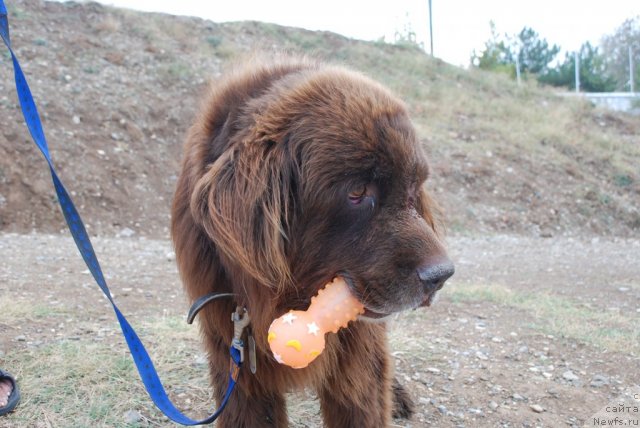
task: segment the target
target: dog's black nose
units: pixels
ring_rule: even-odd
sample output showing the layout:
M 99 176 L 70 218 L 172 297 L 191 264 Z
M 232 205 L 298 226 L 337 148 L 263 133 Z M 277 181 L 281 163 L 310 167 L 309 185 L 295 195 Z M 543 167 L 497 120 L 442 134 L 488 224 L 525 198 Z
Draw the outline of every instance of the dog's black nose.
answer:
M 453 263 L 447 259 L 446 261 L 435 264 L 429 264 L 422 266 L 417 269 L 417 273 L 425 288 L 425 292 L 434 292 L 442 288 L 446 280 L 454 274 L 455 270 Z

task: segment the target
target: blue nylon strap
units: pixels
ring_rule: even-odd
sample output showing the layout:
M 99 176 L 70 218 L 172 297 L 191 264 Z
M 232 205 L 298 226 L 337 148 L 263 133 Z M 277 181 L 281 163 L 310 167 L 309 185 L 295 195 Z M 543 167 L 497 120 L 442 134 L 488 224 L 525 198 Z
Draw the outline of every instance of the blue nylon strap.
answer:
M 215 413 L 203 420 L 193 420 L 183 415 L 171 402 L 158 376 L 155 368 L 147 352 L 138 336 L 116 305 L 111 295 L 93 247 L 80 216 L 63 184 L 59 178 L 54 168 L 38 112 L 26 79 L 17 58 L 12 49 L 9 34 L 8 18 L 4 0 L 0 0 L 0 36 L 9 50 L 12 59 L 17 93 L 26 124 L 33 139 L 48 163 L 57 196 L 68 226 L 81 255 L 98 285 L 111 304 L 113 308 L 141 378 L 153 402 L 165 415 L 175 422 L 184 425 L 195 425 L 211 423 L 217 418 L 226 405 L 235 386 L 239 369 L 241 365 L 241 359 L 239 351 L 234 348 L 230 348 L 231 362 L 231 367 L 228 386 L 219 408 Z
M 3 1 L 0 1 L 0 36 L 4 40 L 6 44 L 10 45 L 9 29 L 8 22 L 8 17 L 7 10 L 5 6 Z

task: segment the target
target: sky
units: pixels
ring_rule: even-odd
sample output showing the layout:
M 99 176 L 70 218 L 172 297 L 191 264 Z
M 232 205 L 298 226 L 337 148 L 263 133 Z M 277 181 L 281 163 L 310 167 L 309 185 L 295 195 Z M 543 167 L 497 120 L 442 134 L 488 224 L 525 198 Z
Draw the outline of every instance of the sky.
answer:
M 524 26 L 531 27 L 551 43 L 559 44 L 563 51 L 571 52 L 587 41 L 597 45 L 603 35 L 612 33 L 625 19 L 640 15 L 640 0 L 526 0 L 432 0 L 434 55 L 454 65 L 468 66 L 473 49 L 480 51 L 490 36 L 489 22 L 493 20 L 499 33 L 517 34 Z M 102 3 L 139 10 L 163 12 L 179 15 L 196 16 L 218 22 L 254 20 L 310 29 L 331 31 L 350 37 L 365 40 L 377 40 L 384 36 L 386 41 L 393 41 L 395 32 L 410 26 L 428 51 L 429 47 L 429 15 L 428 0 L 324 0 L 320 1 L 288 0 L 229 0 L 218 2 L 198 0 L 98 0 Z

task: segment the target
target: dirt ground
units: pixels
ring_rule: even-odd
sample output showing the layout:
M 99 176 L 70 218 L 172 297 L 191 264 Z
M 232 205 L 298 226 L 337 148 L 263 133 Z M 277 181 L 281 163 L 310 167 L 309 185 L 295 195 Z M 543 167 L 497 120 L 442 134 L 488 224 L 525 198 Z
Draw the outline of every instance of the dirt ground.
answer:
M 640 361 L 636 343 L 629 343 L 628 349 L 608 350 L 595 343 L 549 334 L 539 313 L 529 311 L 516 304 L 504 304 L 486 299 L 458 299 L 455 292 L 471 285 L 506 287 L 514 292 L 568 299 L 588 311 L 617 313 L 623 320 L 637 324 L 640 318 L 640 264 L 636 262 L 640 253 L 640 241 L 620 239 L 531 238 L 511 235 L 488 237 L 451 237 L 448 244 L 457 269 L 441 298 L 433 307 L 396 316 L 390 323 L 390 341 L 398 376 L 411 392 L 417 405 L 417 412 L 412 422 L 396 421 L 396 426 L 499 426 L 503 427 L 580 426 L 624 391 L 639 383 Z M 14 356 L 57 341 L 72 340 L 94 334 L 117 342 L 117 333 L 110 309 L 78 256 L 70 237 L 36 234 L 2 234 L 0 239 L 0 294 L 4 302 L 17 306 L 39 304 L 64 310 L 77 320 L 92 320 L 103 326 L 89 332 L 77 327 L 72 318 L 62 323 L 58 317 L 35 317 L 0 323 L 0 359 L 16 360 Z M 186 306 L 180 287 L 170 241 L 133 238 L 96 239 L 95 245 L 116 301 L 134 326 L 152 314 L 184 315 Z M 319 427 L 319 418 L 315 421 L 292 420 L 292 427 Z M 0 426 L 10 426 L 0 419 Z

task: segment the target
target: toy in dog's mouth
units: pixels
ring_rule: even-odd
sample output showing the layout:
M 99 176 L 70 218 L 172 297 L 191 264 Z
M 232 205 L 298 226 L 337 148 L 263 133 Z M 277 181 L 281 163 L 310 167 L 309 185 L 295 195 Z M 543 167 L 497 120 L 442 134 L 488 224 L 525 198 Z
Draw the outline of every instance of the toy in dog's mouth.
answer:
M 367 307 L 356 295 L 359 294 L 354 282 L 349 275 L 339 274 L 313 297 L 307 311 L 291 310 L 273 321 L 268 331 L 268 342 L 276 361 L 294 368 L 304 368 L 324 350 L 325 343 L 324 336 L 327 332 L 335 333 L 360 316 L 369 319 L 381 319 L 387 317 L 391 313 L 382 313 Z M 430 306 L 434 299 L 440 287 L 427 294 L 423 302 L 418 302 L 412 307 Z
M 312 297 L 310 307 L 305 311 L 290 311 L 273 321 L 268 331 L 268 342 L 275 358 L 278 362 L 296 368 L 304 368 L 324 350 L 325 343 L 324 336 L 327 332 L 336 332 L 365 312 L 365 307 L 353 294 L 343 277 L 338 276 L 320 290 L 316 296 Z

